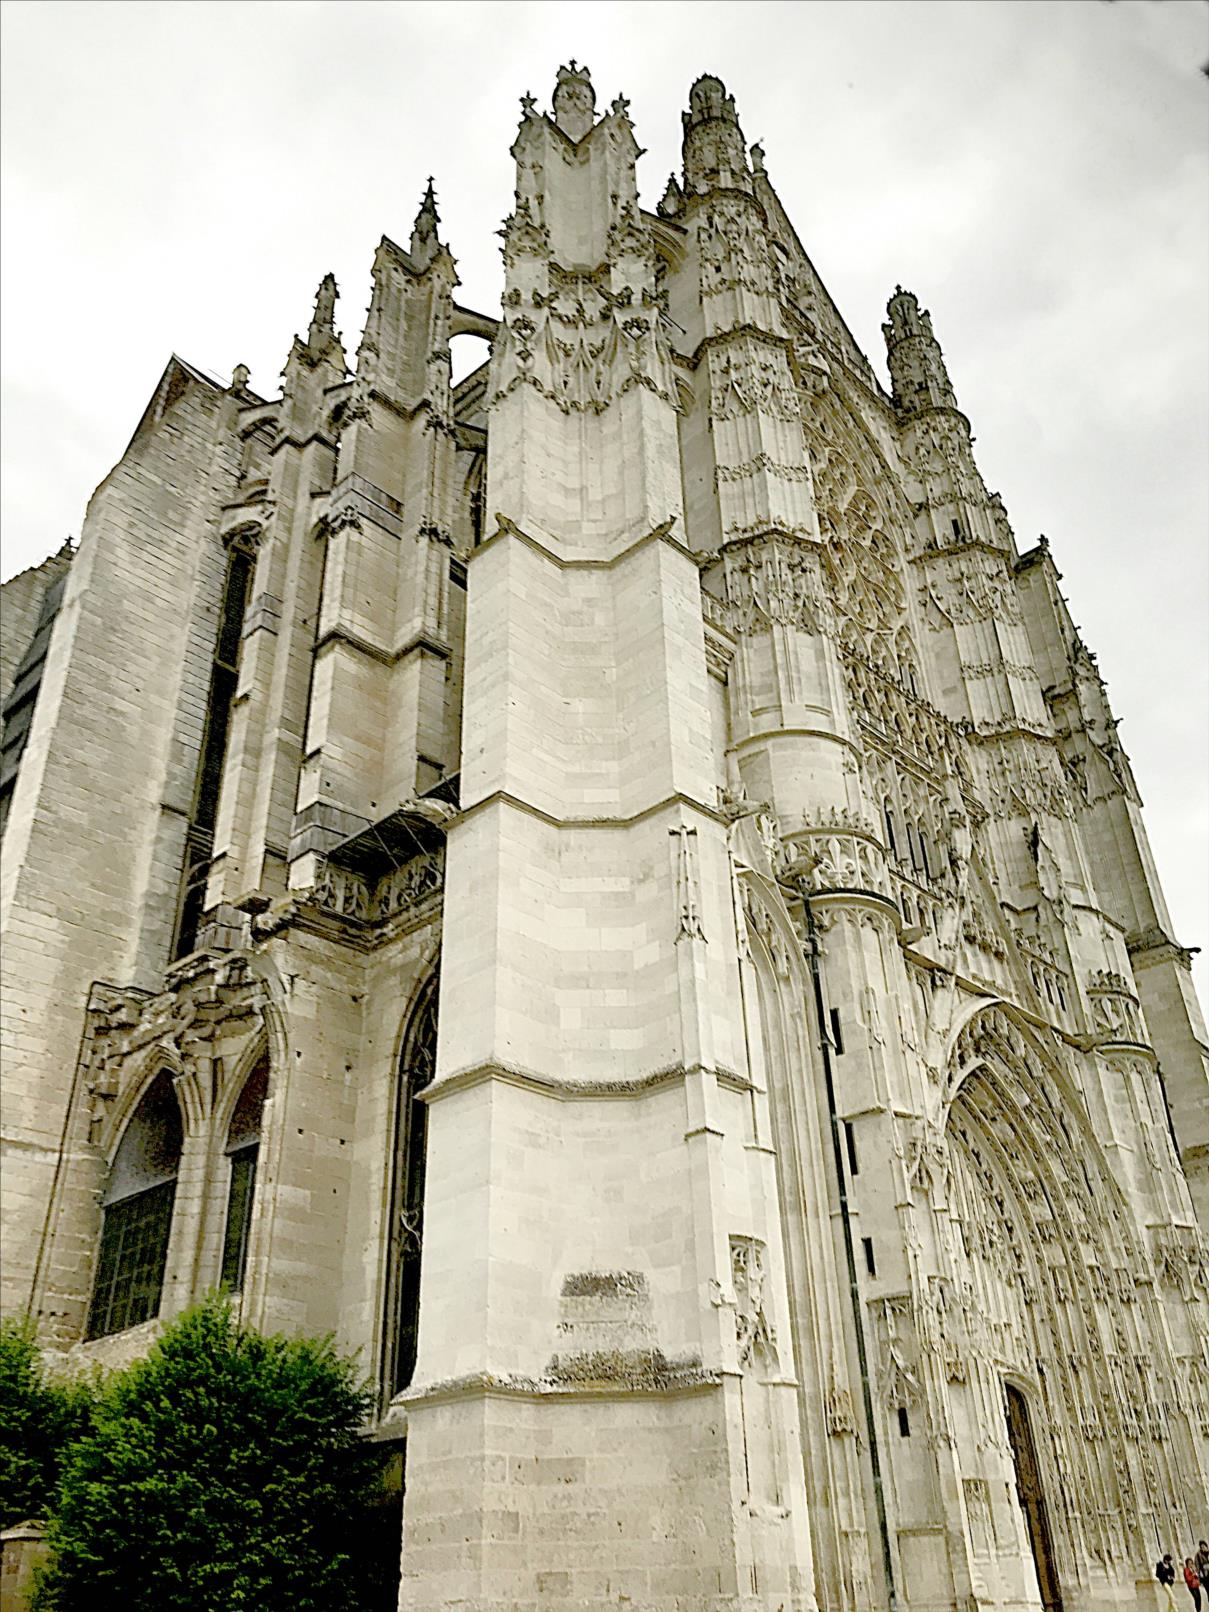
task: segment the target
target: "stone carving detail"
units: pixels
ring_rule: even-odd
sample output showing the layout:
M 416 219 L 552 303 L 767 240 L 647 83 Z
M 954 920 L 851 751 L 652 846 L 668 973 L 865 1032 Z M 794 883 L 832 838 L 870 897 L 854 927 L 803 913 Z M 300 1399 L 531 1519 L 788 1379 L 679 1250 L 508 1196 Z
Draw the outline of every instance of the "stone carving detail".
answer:
M 988 1562 L 994 1557 L 995 1537 L 989 1484 L 985 1478 L 964 1478 L 963 1489 L 973 1551 L 977 1559 Z
M 739 1366 L 744 1368 L 751 1366 L 758 1352 L 771 1367 L 776 1365 L 777 1351 L 775 1331 L 768 1321 L 764 1308 L 765 1264 L 765 1244 L 753 1238 L 732 1236 L 730 1240 L 731 1274 L 735 1297 L 736 1342 Z
M 771 874 L 778 878 L 787 873 L 790 865 L 790 857 L 784 844 L 778 819 L 769 812 L 765 811 L 757 814 L 755 822 L 761 845 L 766 856 Z
M 713 198 L 702 216 L 697 237 L 701 268 L 701 286 L 703 297 L 713 297 L 739 289 L 761 296 L 773 296 L 776 291 L 768 244 L 767 231 L 755 201 L 736 195 Z
M 700 875 L 698 861 L 698 833 L 696 828 L 682 824 L 668 831 L 674 845 L 676 901 L 678 910 L 677 941 L 686 938 L 706 941 L 700 913 Z
M 362 921 L 368 920 L 370 909 L 370 891 L 366 880 L 360 873 L 332 864 L 325 858 L 318 863 L 314 893 L 316 903 L 327 910 Z
M 1025 965 L 1039 1001 L 1047 1011 L 1048 1017 L 1054 1022 L 1061 1023 L 1069 1017 L 1074 998 L 1070 974 L 1061 964 L 1053 947 L 1035 933 L 1027 932 L 1018 927 L 1015 932 L 1015 942 L 1021 959 Z
M 364 875 L 323 858 L 319 861 L 313 900 L 323 909 L 362 923 L 379 922 L 411 911 L 443 888 L 444 868 L 443 848 L 422 853 L 384 875 L 372 886 Z
M 90 997 L 81 1060 L 82 1085 L 87 1096 L 91 1140 L 102 1146 L 129 1070 L 143 1070 L 150 1049 L 158 1049 L 174 1069 L 190 1071 L 210 1059 L 213 1042 L 220 1036 L 249 1038 L 260 1030 L 268 992 L 262 980 L 251 972 L 245 955 L 237 951 L 218 954 L 198 953 L 175 967 L 165 990 L 154 995 L 131 989 L 97 986 Z M 192 1087 L 203 1104 L 213 1095 L 207 1082 L 192 1082 Z
M 809 469 L 804 465 L 788 465 L 777 463 L 766 453 L 760 452 L 746 462 L 732 466 L 720 464 L 715 467 L 715 484 L 734 482 L 750 479 L 759 474 L 764 473 L 786 480 L 802 483 L 809 483 Z
M 833 1437 L 849 1436 L 856 1433 L 856 1419 L 851 1394 L 848 1388 L 839 1382 L 833 1361 L 831 1368 L 825 1408 L 827 1431 Z
M 1158 1227 L 1153 1234 L 1153 1255 L 1156 1272 L 1161 1283 L 1176 1292 L 1187 1301 L 1192 1302 L 1204 1288 L 1206 1274 L 1204 1245 L 1195 1228 L 1183 1226 Z
M 492 355 L 490 407 L 522 385 L 532 386 L 565 413 L 600 413 L 636 386 L 650 390 L 678 410 L 680 406 L 657 295 L 648 288 L 613 287 L 610 265 L 591 271 L 573 271 L 548 263 L 549 291 L 533 290 L 526 300 L 515 286 L 504 300 L 504 316 Z M 527 254 L 543 257 L 550 247 L 526 210 L 519 208 L 505 227 L 505 260 Z M 643 235 L 640 224 L 627 213 L 625 235 L 614 238 L 614 251 L 634 253 L 632 243 Z
M 928 551 L 926 559 L 925 596 L 943 620 L 956 627 L 989 620 L 1015 625 L 1021 621 L 1020 600 L 1004 555 L 979 547 L 965 549 L 960 556 Z M 1031 667 L 1015 668 L 1024 675 L 1035 676 Z M 985 670 L 1007 669 L 1001 662 L 992 667 L 989 663 Z M 941 624 L 934 621 L 930 624 L 935 628 Z
M 1129 984 L 1121 975 L 1106 971 L 1096 971 L 1089 977 L 1088 996 L 1093 1028 L 1098 1038 L 1104 1042 L 1123 1042 L 1147 1046 L 1148 1038 L 1142 1023 L 1140 1005 Z
M 743 418 L 756 413 L 796 425 L 800 418 L 798 402 L 784 359 L 752 344 L 743 349 L 729 348 L 710 351 L 711 394 L 709 415 L 716 424 Z
M 444 874 L 444 851 L 432 851 L 416 857 L 383 877 L 375 888 L 373 905 L 377 916 L 382 919 L 412 910 L 428 897 L 442 889 Z
M 962 417 L 938 410 L 916 425 L 912 435 L 915 461 L 921 477 L 926 502 L 934 508 L 951 503 L 954 496 L 969 505 L 980 506 L 989 501 L 987 490 L 970 451 L 969 427 Z M 1001 499 L 993 522 L 998 540 L 1002 541 L 1002 525 L 1007 522 Z
M 822 821 L 786 829 L 782 837 L 791 858 L 794 872 L 804 878 L 811 892 L 840 889 L 873 891 L 889 898 L 884 849 L 878 833 L 867 820 L 832 808 Z
M 963 737 L 956 726 L 925 700 L 897 682 L 893 675 L 864 656 L 847 650 L 843 656 L 843 665 L 849 694 L 857 720 L 869 730 L 871 736 L 902 752 L 931 772 L 942 758 L 952 755 L 960 747 Z
M 1069 787 L 1055 742 L 1035 735 L 1022 735 L 1003 742 L 996 734 L 973 734 L 982 797 L 995 819 L 1019 817 L 1035 820 L 1038 814 L 1065 819 L 1073 815 L 1073 808 Z
M 925 1120 L 916 1120 L 908 1136 L 906 1160 L 908 1180 L 912 1191 L 941 1201 L 947 1187 L 949 1170 L 949 1152 L 942 1132 Z
M 906 1409 L 918 1403 L 922 1394 L 918 1358 L 918 1342 L 911 1301 L 905 1295 L 882 1299 L 877 1306 L 881 1352 L 881 1385 L 884 1401 L 890 1409 Z
M 741 634 L 764 631 L 773 624 L 795 627 L 808 632 L 820 632 L 827 615 L 817 548 L 800 540 L 774 535 L 728 545 L 724 552 L 725 579 L 729 619 L 734 630 Z

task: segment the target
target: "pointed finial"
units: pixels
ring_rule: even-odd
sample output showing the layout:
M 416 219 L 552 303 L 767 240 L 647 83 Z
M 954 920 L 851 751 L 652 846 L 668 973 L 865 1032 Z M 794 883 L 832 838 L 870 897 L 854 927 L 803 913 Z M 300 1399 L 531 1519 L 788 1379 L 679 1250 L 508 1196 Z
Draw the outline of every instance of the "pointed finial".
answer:
M 684 202 L 683 192 L 674 172 L 669 177 L 663 196 L 657 206 L 658 216 L 667 217 L 674 217 L 683 210 Z
M 595 121 L 595 94 L 587 66 L 580 67 L 573 58 L 568 65 L 559 68 L 553 99 L 554 122 L 573 142 L 578 143 L 592 127 Z
M 437 229 L 439 222 L 432 176 L 429 176 L 423 198 L 414 223 L 409 249 L 411 257 L 422 266 L 426 266 L 435 256 L 440 244 Z
M 321 347 L 334 336 L 334 316 L 337 293 L 337 285 L 334 275 L 329 272 L 324 276 L 317 291 L 314 311 L 308 335 L 308 344 L 316 349 Z
M 520 99 L 522 114 L 526 119 L 536 115 L 536 103 L 535 98 L 530 92 L 526 92 Z

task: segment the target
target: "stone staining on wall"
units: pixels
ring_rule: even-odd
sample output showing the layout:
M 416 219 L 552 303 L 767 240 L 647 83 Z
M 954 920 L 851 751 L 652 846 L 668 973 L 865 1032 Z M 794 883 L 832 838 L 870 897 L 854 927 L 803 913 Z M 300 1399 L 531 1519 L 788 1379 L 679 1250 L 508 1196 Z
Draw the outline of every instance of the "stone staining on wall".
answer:
M 930 315 L 901 287 L 888 302 L 886 391 L 823 286 L 721 81 L 698 79 L 683 115 L 683 161 L 654 213 L 639 204 L 636 137 L 624 96 L 600 113 L 587 69 L 560 69 L 549 114 L 522 99 L 499 320 L 462 308 L 430 184 L 405 247 L 383 236 L 355 358 L 336 330 L 336 282 L 325 276 L 276 398 L 257 396 L 242 365 L 227 389 L 173 358 L 122 460 L 95 495 L 77 549 L 5 586 L 5 676 L 37 666 L 37 702 L 24 701 L 3 847 L 5 1308 L 28 1309 L 72 1363 L 126 1360 L 227 1271 L 250 1323 L 337 1336 L 379 1383 L 375 1436 L 406 1455 L 400 1607 L 640 1606 L 666 1612 L 1134 1606 L 1157 1548 L 1198 1536 L 1209 1499 L 1209 1345 L 1202 1227 L 1209 1131 L 1204 1029 L 1157 882 L 1103 679 L 1070 619 L 1047 543 L 1020 554 L 1001 497 L 987 490 Z M 173 1205 L 141 1323 L 111 1332 L 92 1298 L 105 1219 L 130 1185 L 122 1146 L 172 1103 Z M 448 342 L 467 330 L 491 341 L 491 362 L 453 387 Z M 251 574 L 238 647 L 222 619 L 234 555 Z

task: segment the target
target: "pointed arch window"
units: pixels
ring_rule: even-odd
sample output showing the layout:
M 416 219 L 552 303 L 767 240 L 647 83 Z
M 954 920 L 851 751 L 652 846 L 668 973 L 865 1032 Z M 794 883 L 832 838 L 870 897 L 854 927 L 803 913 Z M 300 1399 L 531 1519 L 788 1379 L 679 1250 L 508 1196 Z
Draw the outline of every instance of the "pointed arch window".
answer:
M 887 846 L 889 853 L 892 857 L 897 857 L 897 838 L 895 828 L 895 820 L 890 799 L 887 797 L 883 803 L 883 813 L 887 839 Z
M 246 1080 L 228 1126 L 226 1153 L 230 1170 L 221 1277 L 222 1286 L 234 1292 L 242 1291 L 246 1269 L 263 1113 L 268 1084 L 268 1061 L 265 1055 L 258 1063 Z
M 243 624 L 255 568 L 254 551 L 240 542 L 229 552 L 217 638 L 212 663 L 204 734 L 195 783 L 194 803 L 186 838 L 185 857 L 173 955 L 176 960 L 192 951 L 197 942 L 213 848 L 213 838 L 231 714 L 236 691 Z
M 146 1091 L 126 1128 L 113 1162 L 102 1199 L 103 1221 L 98 1267 L 87 1330 L 88 1338 L 96 1338 L 140 1324 L 159 1314 L 182 1146 L 182 1118 L 169 1072 L 161 1070 Z
M 414 1009 L 405 1039 L 398 1073 L 387 1270 L 383 1373 L 387 1398 L 409 1386 L 415 1369 L 417 1355 L 426 1153 L 427 1109 L 419 1095 L 434 1076 L 436 1054 L 438 984 L 434 975 Z
M 930 853 L 929 842 L 925 831 L 921 826 L 918 832 L 918 839 L 920 862 L 920 869 L 925 880 L 931 881 L 936 864 L 934 853 Z

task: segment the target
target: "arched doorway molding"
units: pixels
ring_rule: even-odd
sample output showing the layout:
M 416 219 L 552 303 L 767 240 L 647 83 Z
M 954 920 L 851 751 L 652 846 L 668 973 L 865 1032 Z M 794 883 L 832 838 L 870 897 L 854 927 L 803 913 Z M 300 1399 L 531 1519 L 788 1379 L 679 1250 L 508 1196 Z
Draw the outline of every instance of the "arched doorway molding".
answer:
M 983 1001 L 963 1017 L 951 1039 L 943 1099 L 943 1149 L 947 1172 L 936 1207 L 953 1290 L 949 1319 L 962 1333 L 945 1348 L 967 1365 L 950 1382 L 950 1400 L 962 1466 L 972 1482 L 1002 1483 L 1009 1449 L 1004 1385 L 1016 1385 L 1036 1409 L 1032 1422 L 1057 1571 L 1067 1612 L 1111 1581 L 1125 1582 L 1162 1536 L 1188 1530 L 1187 1495 L 1196 1485 L 1190 1430 L 1177 1405 L 1179 1377 L 1162 1306 L 1155 1295 L 1153 1270 L 1125 1195 L 1113 1178 L 1063 1054 L 1007 1003 Z M 998 1446 L 999 1459 L 976 1446 Z

